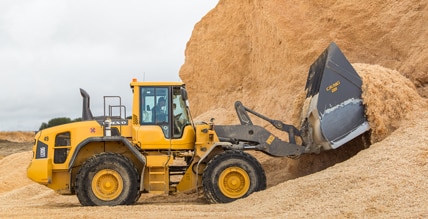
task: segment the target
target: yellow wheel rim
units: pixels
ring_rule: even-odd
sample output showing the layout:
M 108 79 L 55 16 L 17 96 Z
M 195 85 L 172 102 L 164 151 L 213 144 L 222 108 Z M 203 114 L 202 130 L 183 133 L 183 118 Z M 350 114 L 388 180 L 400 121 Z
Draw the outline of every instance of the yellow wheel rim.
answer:
M 96 197 L 102 200 L 108 201 L 113 200 L 118 197 L 121 193 L 123 189 L 123 182 L 122 178 L 118 172 L 114 170 L 109 169 L 105 169 L 98 172 L 97 172 L 92 181 L 92 190 Z
M 250 179 L 246 171 L 241 168 L 237 167 L 230 167 L 226 169 L 220 174 L 218 183 L 220 191 L 227 197 L 232 198 L 239 198 L 245 195 L 248 191 L 250 187 Z

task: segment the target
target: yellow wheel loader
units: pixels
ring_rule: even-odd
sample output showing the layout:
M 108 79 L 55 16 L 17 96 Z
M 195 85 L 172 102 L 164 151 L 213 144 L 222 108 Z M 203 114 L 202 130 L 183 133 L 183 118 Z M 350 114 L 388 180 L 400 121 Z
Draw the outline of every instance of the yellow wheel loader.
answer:
M 334 149 L 369 130 L 361 98 L 361 79 L 337 46 L 333 42 L 310 68 L 306 85 L 307 97 L 307 106 L 304 110 L 306 117 L 300 128 L 271 119 L 248 108 L 237 100 L 235 106 L 241 125 L 214 125 L 212 121 L 208 123 L 194 123 L 191 118 L 185 84 L 176 82 L 139 82 L 134 79 L 130 84 L 133 94 L 132 115 L 128 118 L 119 96 L 104 96 L 104 115 L 96 117 L 92 115 L 89 105 L 90 99 L 86 91 L 80 89 L 83 100 L 82 121 L 53 127 L 39 131 L 35 136 L 32 160 L 27 170 L 28 177 L 38 183 L 43 184 L 61 194 L 75 194 L 82 205 L 89 206 L 134 204 L 142 193 L 163 194 L 192 191 L 197 193 L 202 192 L 209 203 L 226 203 L 239 199 L 266 188 L 266 176 L 261 164 L 247 150 L 256 150 L 276 157 L 297 156 L 306 153 L 316 153 L 320 151 Z M 266 120 L 276 128 L 288 133 L 289 141 L 283 141 L 261 126 L 253 125 L 248 113 Z

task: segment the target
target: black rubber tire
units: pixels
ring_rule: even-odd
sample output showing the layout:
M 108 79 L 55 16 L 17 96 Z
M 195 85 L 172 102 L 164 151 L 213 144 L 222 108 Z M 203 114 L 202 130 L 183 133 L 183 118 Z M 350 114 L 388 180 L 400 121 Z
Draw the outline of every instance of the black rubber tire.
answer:
M 266 178 L 265 173 L 260 163 L 254 157 L 247 153 L 240 151 L 229 150 L 217 155 L 209 161 L 202 175 L 202 180 L 204 195 L 207 201 L 211 203 L 228 203 L 238 199 L 246 197 L 254 192 L 266 189 Z M 237 194 L 241 197 L 233 197 L 223 192 L 221 187 L 226 188 L 229 186 L 225 185 L 220 185 L 219 179 L 226 179 L 221 175 L 226 171 L 234 170 L 235 169 L 239 170 L 237 175 L 245 174 L 245 177 L 240 177 L 242 182 L 240 182 L 249 188 L 241 189 Z M 249 183 L 244 181 L 249 180 Z
M 140 186 L 138 173 L 134 164 L 126 157 L 120 154 L 105 152 L 94 155 L 86 161 L 85 161 L 76 177 L 75 189 L 79 202 L 84 206 L 104 206 L 127 205 L 135 204 L 140 196 L 139 186 Z M 96 178 L 101 182 L 103 178 L 113 179 L 113 182 L 120 182 L 119 189 L 112 189 L 113 194 L 112 197 L 108 197 L 108 193 L 106 198 L 100 197 L 104 194 L 96 195 L 103 192 L 102 186 L 98 186 L 99 190 L 94 192 L 92 187 L 96 184 Z M 106 182 L 110 185 L 115 183 Z

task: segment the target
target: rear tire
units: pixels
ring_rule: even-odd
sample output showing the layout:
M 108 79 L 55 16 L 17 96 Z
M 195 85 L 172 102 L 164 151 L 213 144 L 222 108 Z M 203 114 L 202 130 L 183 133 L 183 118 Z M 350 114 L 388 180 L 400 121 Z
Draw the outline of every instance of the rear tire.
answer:
M 85 206 L 104 206 L 127 205 L 134 204 L 140 195 L 139 186 L 139 178 L 136 167 L 134 165 L 128 158 L 120 154 L 104 152 L 93 156 L 84 163 L 76 177 L 75 190 L 80 203 Z
M 266 177 L 263 169 L 259 162 L 252 156 L 241 151 L 226 151 L 215 156 L 207 165 L 202 176 L 202 181 L 205 198 L 211 203 L 227 203 L 247 196 L 254 192 L 266 189 Z

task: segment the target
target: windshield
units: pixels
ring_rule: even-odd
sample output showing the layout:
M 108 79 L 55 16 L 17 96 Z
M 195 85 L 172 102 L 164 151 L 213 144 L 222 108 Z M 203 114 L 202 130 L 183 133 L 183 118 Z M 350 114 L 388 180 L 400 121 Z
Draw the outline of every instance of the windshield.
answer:
M 166 138 L 181 138 L 183 133 L 184 127 L 191 124 L 190 115 L 188 111 L 187 102 L 185 99 L 186 93 L 183 87 L 179 86 L 180 87 L 142 87 L 141 90 L 141 118 L 140 125 L 159 125 L 162 129 Z

